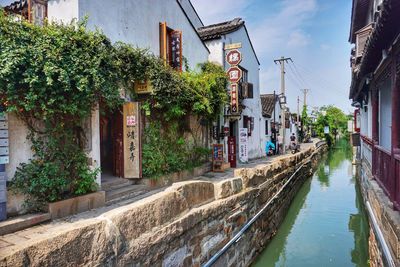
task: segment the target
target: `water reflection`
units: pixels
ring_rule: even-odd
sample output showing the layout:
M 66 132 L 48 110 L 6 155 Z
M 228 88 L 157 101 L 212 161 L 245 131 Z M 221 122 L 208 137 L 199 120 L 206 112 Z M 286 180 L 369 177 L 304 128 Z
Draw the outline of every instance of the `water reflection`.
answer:
M 308 180 L 301 189 L 292 204 L 284 221 L 277 234 L 253 266 L 352 266 L 367 266 L 368 252 L 367 246 L 369 229 L 366 215 L 359 190 L 358 185 L 353 183 L 353 176 L 349 171 L 352 167 L 351 149 L 345 141 L 340 141 L 326 156 L 322 161 L 312 179 Z

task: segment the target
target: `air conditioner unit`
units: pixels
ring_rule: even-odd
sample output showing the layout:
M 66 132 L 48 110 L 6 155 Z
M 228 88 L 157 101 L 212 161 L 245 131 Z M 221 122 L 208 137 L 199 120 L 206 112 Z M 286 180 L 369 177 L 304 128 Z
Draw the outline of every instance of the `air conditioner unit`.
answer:
M 240 96 L 242 99 L 253 98 L 253 84 L 251 83 L 246 82 L 242 82 L 241 84 L 240 82 Z

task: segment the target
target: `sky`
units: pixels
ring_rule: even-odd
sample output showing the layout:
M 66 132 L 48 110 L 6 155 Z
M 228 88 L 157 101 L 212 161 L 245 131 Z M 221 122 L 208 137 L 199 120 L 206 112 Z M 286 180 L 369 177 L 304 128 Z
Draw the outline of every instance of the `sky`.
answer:
M 251 39 L 261 64 L 260 69 L 260 93 L 271 93 L 275 90 L 280 92 L 280 70 L 273 60 L 283 56 L 292 58 L 293 64 L 289 63 L 286 67 L 286 93 L 289 106 L 292 112 L 297 112 L 297 97 L 300 96 L 300 106 L 303 106 L 303 94 L 299 89 L 310 89 L 307 99 L 307 104 L 312 107 L 318 107 L 331 104 L 336 105 L 347 113 L 352 110 L 348 96 L 351 77 L 350 64 L 350 52 L 351 46 L 348 42 L 351 12 L 351 0 L 217 0 L 191 0 L 205 26 L 239 17 L 244 19 Z M 8 4 L 15 0 L 0 0 L 0 5 Z
M 318 107 L 331 104 L 335 105 L 347 113 L 352 110 L 348 96 L 351 78 L 350 63 L 350 54 L 351 46 L 348 41 L 351 13 L 351 0 L 234 0 L 192 0 L 193 5 L 205 25 L 216 23 L 240 17 L 244 20 L 261 65 L 260 70 L 260 93 L 271 93 L 275 90 L 280 92 L 280 67 L 272 61 L 283 56 L 292 58 L 294 63 L 287 65 L 285 79 L 288 104 L 292 112 L 297 112 L 297 97 L 300 96 L 300 106 L 303 106 L 303 93 L 299 89 L 310 89 L 306 103 L 311 107 Z

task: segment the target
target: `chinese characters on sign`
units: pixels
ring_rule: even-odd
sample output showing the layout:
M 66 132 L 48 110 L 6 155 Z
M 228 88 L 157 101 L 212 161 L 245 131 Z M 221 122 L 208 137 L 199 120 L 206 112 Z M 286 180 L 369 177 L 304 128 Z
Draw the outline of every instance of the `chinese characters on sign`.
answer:
M 180 31 L 173 31 L 171 34 L 171 65 L 175 70 L 182 71 L 182 32 Z
M 124 121 L 123 135 L 124 157 L 124 178 L 141 178 L 141 157 L 140 134 L 140 114 L 139 103 L 135 102 L 124 103 L 123 111 Z
M 239 131 L 239 158 L 240 162 L 245 163 L 249 162 L 248 161 L 248 138 L 247 129 L 245 128 L 240 128 Z
M 230 93 L 231 101 L 231 109 L 230 107 L 231 114 L 235 114 L 239 112 L 238 93 L 238 83 L 241 79 L 242 77 L 242 70 L 237 66 L 241 61 L 242 60 L 242 56 L 239 50 L 235 49 L 228 51 L 226 55 L 226 60 L 230 67 L 227 72 L 229 82 L 231 83 L 231 89 Z
M 228 52 L 226 58 L 227 62 L 232 66 L 236 66 L 241 62 L 242 58 L 241 53 L 237 50 L 236 49 Z
M 141 81 L 135 81 L 134 84 L 134 91 L 138 94 L 143 94 L 152 93 L 153 89 L 153 88 L 151 84 L 148 80 L 143 80 Z
M 242 76 L 242 70 L 240 68 L 236 67 L 232 67 L 228 69 L 228 78 L 231 83 L 238 83 L 240 80 Z
M 231 85 L 231 113 L 237 113 L 238 111 L 238 84 L 234 83 L 232 84 Z

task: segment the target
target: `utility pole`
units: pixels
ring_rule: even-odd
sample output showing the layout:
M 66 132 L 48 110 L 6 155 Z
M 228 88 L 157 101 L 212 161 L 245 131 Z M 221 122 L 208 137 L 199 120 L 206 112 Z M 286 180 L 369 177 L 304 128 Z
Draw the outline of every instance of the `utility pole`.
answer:
M 281 68 L 281 92 L 280 96 L 285 96 L 285 63 L 288 63 L 288 61 L 292 61 L 292 59 L 290 58 L 286 58 L 283 56 L 279 59 L 274 60 L 274 63 L 277 64 L 279 63 Z M 285 109 L 281 107 L 281 115 L 282 135 L 282 151 L 284 154 L 286 150 L 285 147 L 285 133 L 286 129 L 285 122 Z
M 307 106 L 307 95 L 310 90 L 311 89 L 301 89 L 302 93 L 303 91 L 304 97 L 304 106 Z
M 300 114 L 299 116 L 300 110 L 300 104 L 299 95 L 297 98 L 297 118 L 296 122 L 297 120 L 297 125 L 299 125 L 299 120 Z

